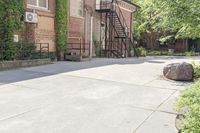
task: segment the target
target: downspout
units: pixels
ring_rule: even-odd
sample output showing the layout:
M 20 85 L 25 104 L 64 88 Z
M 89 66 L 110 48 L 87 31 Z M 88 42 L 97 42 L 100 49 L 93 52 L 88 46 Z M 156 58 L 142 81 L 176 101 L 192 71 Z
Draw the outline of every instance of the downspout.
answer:
M 84 53 L 86 49 L 86 45 L 88 42 L 88 33 L 87 35 L 88 31 L 88 24 L 87 26 L 88 22 L 88 16 L 87 9 L 85 9 L 85 26 L 84 31 L 85 29 L 84 33 L 85 31 L 85 40 L 84 38 L 85 42 L 84 47 Z
M 90 30 L 91 28 L 90 35 L 90 58 L 92 58 L 93 54 L 93 16 L 91 14 L 91 26 Z

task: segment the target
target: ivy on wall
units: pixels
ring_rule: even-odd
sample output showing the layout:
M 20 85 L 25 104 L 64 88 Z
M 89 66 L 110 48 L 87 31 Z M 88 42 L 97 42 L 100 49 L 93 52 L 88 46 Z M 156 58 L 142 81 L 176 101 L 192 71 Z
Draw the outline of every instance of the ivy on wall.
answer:
M 68 0 L 56 0 L 56 40 L 57 50 L 58 60 L 62 60 L 63 56 L 63 54 L 67 49 L 67 33 L 68 17 Z
M 15 31 L 19 31 L 23 26 L 23 22 L 21 20 L 24 13 L 24 0 L 1 0 L 0 3 L 0 49 L 1 59 L 6 60 L 15 60 L 16 46 L 13 41 L 13 36 Z

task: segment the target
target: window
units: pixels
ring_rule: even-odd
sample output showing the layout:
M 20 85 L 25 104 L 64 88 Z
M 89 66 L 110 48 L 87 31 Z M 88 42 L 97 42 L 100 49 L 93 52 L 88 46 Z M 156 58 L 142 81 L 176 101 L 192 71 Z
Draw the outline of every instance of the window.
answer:
M 83 0 L 73 0 L 71 1 L 70 2 L 70 15 L 73 16 L 79 17 L 83 17 L 84 12 L 83 8 L 84 10 L 84 4 Z
M 79 7 L 79 15 L 82 16 L 83 16 L 83 0 L 80 0 Z
M 48 0 L 29 0 L 27 1 L 28 5 L 35 7 L 41 8 L 48 9 Z

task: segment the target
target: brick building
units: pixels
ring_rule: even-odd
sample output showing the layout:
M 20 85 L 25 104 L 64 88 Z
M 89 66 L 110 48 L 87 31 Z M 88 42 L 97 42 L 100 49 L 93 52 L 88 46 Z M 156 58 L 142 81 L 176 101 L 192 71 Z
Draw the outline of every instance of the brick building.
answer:
M 97 44 L 100 50 L 101 55 L 105 56 L 114 57 L 126 57 L 128 49 L 128 45 L 132 42 L 132 22 L 133 14 L 136 10 L 138 6 L 132 3 L 128 0 L 69 0 L 69 13 L 68 34 L 67 39 L 68 37 L 68 51 L 67 55 L 90 56 L 96 56 Z M 30 22 L 26 23 L 28 31 L 27 30 L 26 36 L 28 40 L 34 43 L 48 43 L 50 47 L 50 51 L 54 52 L 56 51 L 55 34 L 55 14 L 56 6 L 55 0 L 26 0 L 26 12 L 31 13 L 37 14 L 37 23 L 32 23 Z

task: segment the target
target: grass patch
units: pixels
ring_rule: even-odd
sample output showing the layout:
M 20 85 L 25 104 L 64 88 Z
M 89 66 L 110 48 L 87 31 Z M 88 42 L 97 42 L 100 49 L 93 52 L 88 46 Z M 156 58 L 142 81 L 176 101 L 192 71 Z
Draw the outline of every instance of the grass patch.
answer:
M 200 78 L 200 64 L 194 61 L 191 63 L 194 69 L 194 74 L 195 78 Z
M 183 115 L 185 115 L 184 119 L 182 121 L 181 129 L 181 133 L 200 133 L 200 81 L 198 81 L 196 82 L 185 90 L 181 92 L 181 94 L 176 103 L 176 109 L 179 113 L 183 108 L 187 108 L 189 110 Z

